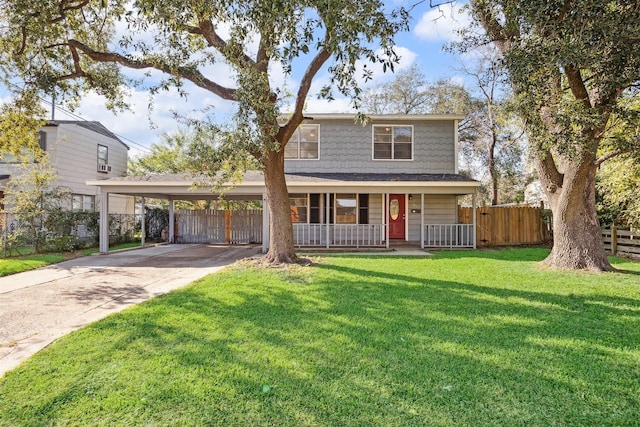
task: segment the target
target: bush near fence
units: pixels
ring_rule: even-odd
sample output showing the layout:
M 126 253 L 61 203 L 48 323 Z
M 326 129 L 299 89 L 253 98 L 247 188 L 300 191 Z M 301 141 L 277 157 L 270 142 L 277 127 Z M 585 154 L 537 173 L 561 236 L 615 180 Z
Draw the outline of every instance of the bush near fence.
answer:
M 37 235 L 23 225 L 9 213 L 0 213 L 0 244 L 3 257 L 23 255 L 37 251 L 42 253 L 49 252 L 64 252 L 97 246 L 99 237 L 99 212 L 92 212 L 57 211 L 46 216 L 39 228 Z M 141 230 L 141 214 L 109 214 L 109 244 L 129 243 L 139 239 Z M 160 241 L 160 232 L 168 223 L 168 213 L 154 212 L 146 217 L 147 240 Z
M 521 206 L 487 206 L 476 208 L 476 246 L 524 245 L 533 244 L 541 244 L 550 238 L 551 229 L 547 211 L 543 207 Z M 467 224 L 473 224 L 473 208 L 459 206 L 458 217 L 460 223 Z
M 640 257 L 640 234 L 627 230 L 620 230 L 613 226 L 611 228 L 602 230 L 602 234 L 605 250 L 614 255 L 622 255 L 634 257 Z

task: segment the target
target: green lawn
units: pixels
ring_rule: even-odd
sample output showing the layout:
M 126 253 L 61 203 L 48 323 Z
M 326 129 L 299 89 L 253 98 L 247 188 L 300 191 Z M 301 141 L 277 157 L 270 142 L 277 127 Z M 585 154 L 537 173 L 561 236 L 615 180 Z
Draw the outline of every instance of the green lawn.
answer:
M 0 277 L 6 276 L 26 271 L 61 262 L 65 260 L 80 256 L 84 256 L 99 252 L 99 248 L 92 248 L 76 252 L 60 253 L 52 253 L 36 255 L 27 255 L 15 257 L 0 258 Z M 140 242 L 124 243 L 110 247 L 110 250 L 124 249 L 140 246 Z
M 329 256 L 315 259 L 315 266 L 260 270 L 241 265 L 111 317 L 61 339 L 0 380 L 0 426 L 64 425 L 235 426 L 640 426 L 640 264 L 614 259 L 621 272 L 604 274 L 568 273 L 542 269 L 535 263 L 548 253 L 542 249 L 513 250 L 442 252 L 431 258 Z
M 30 255 L 12 258 L 0 258 L 0 277 L 38 268 L 55 263 L 60 262 L 64 260 L 64 255 L 60 254 L 43 254 L 41 255 Z

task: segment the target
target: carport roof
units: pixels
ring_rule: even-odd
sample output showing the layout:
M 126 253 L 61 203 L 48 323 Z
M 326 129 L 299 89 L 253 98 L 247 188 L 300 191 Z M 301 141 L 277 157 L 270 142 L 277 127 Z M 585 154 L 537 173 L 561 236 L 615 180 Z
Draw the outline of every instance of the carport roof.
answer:
M 381 193 L 392 192 L 454 194 L 471 194 L 480 186 L 480 182 L 458 174 L 350 173 L 287 173 L 285 177 L 290 192 L 358 192 Z M 117 177 L 101 180 L 86 181 L 88 185 L 100 186 L 102 192 L 114 193 L 156 198 L 197 199 L 218 197 L 212 178 L 205 175 L 183 174 L 161 174 L 156 175 Z M 216 187 L 222 190 L 227 198 L 240 198 L 240 196 L 261 196 L 265 191 L 263 174 L 258 171 L 247 171 L 241 182 L 223 184 Z M 251 199 L 256 197 L 246 197 Z

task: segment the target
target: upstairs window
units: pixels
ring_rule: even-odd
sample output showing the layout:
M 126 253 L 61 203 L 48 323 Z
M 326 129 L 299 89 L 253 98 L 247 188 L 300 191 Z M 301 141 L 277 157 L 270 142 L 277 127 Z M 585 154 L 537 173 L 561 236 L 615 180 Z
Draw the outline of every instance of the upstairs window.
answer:
M 319 125 L 302 124 L 298 128 L 285 147 L 285 159 L 319 159 Z
M 98 165 L 107 165 L 108 163 L 108 146 L 98 145 L 98 150 L 97 154 L 98 160 Z
M 373 125 L 373 160 L 413 160 L 413 127 L 405 125 L 400 126 L 396 125 Z

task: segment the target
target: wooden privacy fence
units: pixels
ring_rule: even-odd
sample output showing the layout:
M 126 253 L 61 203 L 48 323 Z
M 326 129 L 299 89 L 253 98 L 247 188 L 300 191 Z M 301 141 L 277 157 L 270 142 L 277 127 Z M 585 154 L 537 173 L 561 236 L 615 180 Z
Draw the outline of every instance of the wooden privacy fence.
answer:
M 609 229 L 603 229 L 602 233 L 605 249 L 614 255 L 622 254 L 636 257 L 640 257 L 640 234 L 627 230 L 618 230 L 614 225 Z
M 539 244 L 544 242 L 547 227 L 543 220 L 543 209 L 539 207 L 523 206 L 515 206 L 501 207 L 487 206 L 476 208 L 476 240 L 477 246 L 507 245 Z M 460 223 L 467 224 L 473 224 L 473 212 L 471 207 L 458 207 L 458 218 Z
M 233 244 L 262 243 L 262 210 L 216 210 L 206 209 L 204 210 L 176 210 L 175 215 L 176 221 L 176 243 L 202 243 Z

